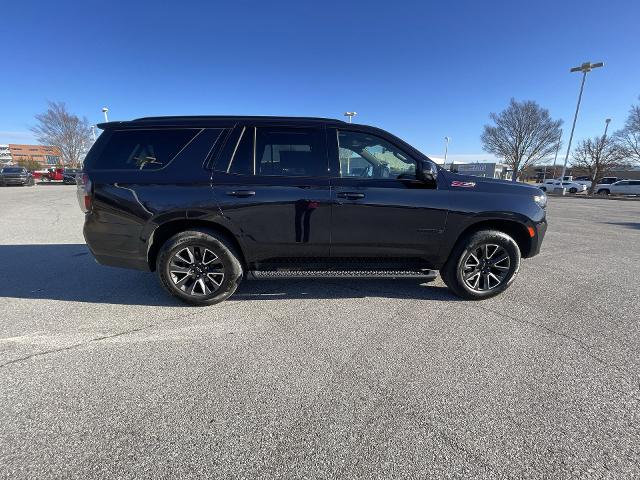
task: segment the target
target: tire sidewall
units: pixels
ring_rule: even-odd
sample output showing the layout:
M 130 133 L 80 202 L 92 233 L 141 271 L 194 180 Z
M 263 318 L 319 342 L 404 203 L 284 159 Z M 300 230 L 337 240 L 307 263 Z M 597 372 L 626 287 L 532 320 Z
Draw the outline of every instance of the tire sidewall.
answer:
M 221 302 L 234 293 L 243 276 L 242 266 L 234 249 L 223 239 L 218 237 L 213 233 L 197 230 L 180 233 L 169 239 L 162 248 L 158 256 L 156 268 L 162 284 L 170 293 L 185 302 L 195 305 L 211 305 Z M 189 295 L 175 286 L 169 273 L 170 265 L 170 260 L 176 252 L 190 246 L 205 246 L 218 256 L 224 268 L 224 279 L 221 285 L 211 297 L 200 297 Z
M 515 241 L 509 236 L 501 232 L 493 231 L 482 231 L 470 236 L 459 255 L 455 267 L 455 274 L 456 282 L 460 288 L 468 298 L 481 299 L 492 297 L 506 290 L 514 281 L 519 271 L 521 260 L 521 253 L 519 248 Z M 467 286 L 462 277 L 462 268 L 463 261 L 468 253 L 472 251 L 480 245 L 487 243 L 499 245 L 505 249 L 510 257 L 510 268 L 507 279 L 502 284 L 495 288 L 485 292 L 478 292 L 473 290 Z

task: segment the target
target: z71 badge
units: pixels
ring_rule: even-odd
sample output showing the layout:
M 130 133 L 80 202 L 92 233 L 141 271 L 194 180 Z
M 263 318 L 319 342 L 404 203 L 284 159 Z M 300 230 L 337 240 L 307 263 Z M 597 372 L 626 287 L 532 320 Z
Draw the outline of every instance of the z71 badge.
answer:
M 471 188 L 475 187 L 476 183 L 474 182 L 453 181 L 452 181 L 451 184 L 452 187 Z

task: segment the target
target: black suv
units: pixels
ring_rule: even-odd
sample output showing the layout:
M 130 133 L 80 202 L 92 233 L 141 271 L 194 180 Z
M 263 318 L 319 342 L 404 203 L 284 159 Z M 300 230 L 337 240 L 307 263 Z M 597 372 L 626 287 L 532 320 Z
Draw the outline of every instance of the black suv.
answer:
M 27 186 L 33 186 L 35 183 L 33 176 L 25 167 L 2 167 L 0 170 L 0 186 L 16 185 Z
M 230 297 L 244 275 L 271 276 L 427 276 L 437 269 L 453 293 L 468 299 L 484 299 L 506 290 L 518 273 L 521 259 L 538 254 L 546 229 L 545 211 L 546 195 L 534 186 L 446 172 L 406 142 L 378 128 L 322 118 L 201 116 L 197 117 L 151 117 L 99 125 L 104 131 L 86 157 L 83 174 L 77 178 L 80 207 L 86 212 L 84 236 L 94 256 L 101 264 L 156 271 L 166 291 L 191 304 L 213 304 Z

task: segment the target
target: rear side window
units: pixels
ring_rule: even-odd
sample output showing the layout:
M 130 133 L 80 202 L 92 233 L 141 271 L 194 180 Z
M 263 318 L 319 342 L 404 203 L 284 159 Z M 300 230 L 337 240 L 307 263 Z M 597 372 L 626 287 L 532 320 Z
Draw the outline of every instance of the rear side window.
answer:
M 323 141 L 323 137 L 320 130 L 311 128 L 275 127 L 245 127 L 234 149 L 230 163 L 226 171 L 232 174 L 267 176 L 281 176 L 294 177 L 298 176 L 313 177 L 320 177 L 327 176 L 327 159 Z
M 327 175 L 327 161 L 326 156 L 322 154 L 322 139 L 318 130 L 301 128 L 258 128 L 256 136 L 255 158 L 257 175 L 298 176 L 313 176 L 318 177 Z
M 142 170 L 157 170 L 166 167 L 181 150 L 199 133 L 201 129 L 159 129 L 157 130 L 120 130 L 112 132 L 108 142 L 105 146 L 92 168 L 97 169 Z

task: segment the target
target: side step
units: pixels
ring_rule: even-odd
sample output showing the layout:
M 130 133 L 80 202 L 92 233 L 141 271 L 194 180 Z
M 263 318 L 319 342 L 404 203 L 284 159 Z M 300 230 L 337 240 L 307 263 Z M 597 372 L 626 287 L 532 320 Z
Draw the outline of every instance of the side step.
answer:
M 430 281 L 436 279 L 436 271 L 426 269 L 382 270 L 377 269 L 347 270 L 307 270 L 285 269 L 279 269 L 277 270 L 262 270 L 249 272 L 248 278 L 259 279 L 288 278 L 307 278 L 311 279 L 320 278 L 361 278 L 365 279 L 378 278 L 404 279 L 409 278 L 422 279 L 426 281 Z

